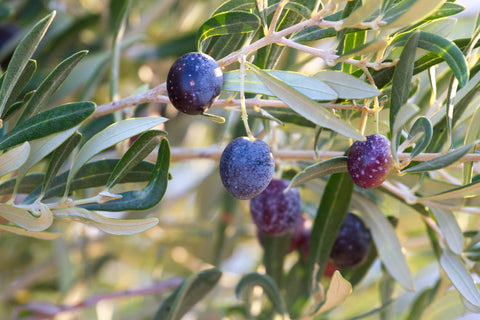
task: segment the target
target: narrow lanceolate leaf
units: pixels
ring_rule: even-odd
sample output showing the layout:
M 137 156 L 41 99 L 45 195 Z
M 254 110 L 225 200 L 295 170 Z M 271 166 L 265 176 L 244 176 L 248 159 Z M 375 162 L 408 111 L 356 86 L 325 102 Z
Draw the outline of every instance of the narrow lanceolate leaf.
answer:
M 79 132 L 75 132 L 59 146 L 56 148 L 52 156 L 47 169 L 45 173 L 45 177 L 42 184 L 41 194 L 43 195 L 53 182 L 55 177 L 61 168 L 61 167 L 81 140 L 82 136 Z
M 337 99 L 337 95 L 336 92 L 321 80 L 295 72 L 271 70 L 263 71 L 277 78 L 286 84 L 290 86 L 302 94 L 313 100 L 318 100 L 329 101 Z M 274 96 L 275 95 L 258 77 L 254 71 L 248 70 L 244 79 L 244 91 L 246 92 Z M 240 92 L 240 85 L 241 79 L 239 71 L 233 71 L 224 73 L 224 81 L 222 89 L 225 91 Z
M 220 279 L 222 272 L 217 269 L 209 269 L 191 276 L 182 283 L 162 304 L 154 316 L 153 320 L 181 320 L 184 315 L 198 302 L 206 296 L 216 285 Z
M 414 291 L 414 283 L 399 241 L 397 237 L 394 229 L 388 220 L 376 204 L 367 199 L 354 194 L 352 201 L 354 205 L 358 208 L 364 221 L 369 228 L 380 258 L 382 262 L 392 277 L 404 287 L 408 290 Z
M 418 164 L 402 171 L 412 173 L 417 173 L 427 171 L 431 171 L 441 169 L 449 166 L 460 160 L 463 156 L 467 154 L 474 144 L 472 143 L 455 150 L 449 152 L 431 160 L 426 161 Z
M 30 151 L 30 146 L 28 142 L 24 142 L 23 144 L 1 155 L 0 156 L 0 177 L 1 177 L 13 171 L 18 169 L 27 159 Z
M 111 188 L 124 178 L 124 176 L 133 168 L 137 165 L 148 155 L 157 147 L 161 140 L 166 134 L 166 132 L 158 130 L 152 130 L 144 133 L 138 138 L 123 156 L 116 166 L 109 179 L 106 185 L 107 190 Z
M 79 151 L 76 158 L 73 163 L 69 174 L 67 184 L 69 184 L 77 171 L 82 166 L 95 155 L 101 151 L 114 145 L 121 141 L 150 129 L 166 121 L 168 119 L 161 117 L 145 117 L 141 118 L 135 118 L 123 120 L 113 124 L 98 133 L 86 142 Z
M 262 24 L 266 31 L 268 28 L 267 18 L 268 14 L 268 0 L 256 0 L 255 2 L 259 17 L 260 17 Z
M 27 160 L 24 164 L 20 169 L 18 173 L 19 180 L 25 176 L 28 170 L 50 153 L 72 135 L 78 128 L 78 126 L 67 130 L 54 134 L 48 136 L 40 139 L 35 140 L 30 143 L 31 147 L 29 156 Z
M 368 43 L 358 45 L 342 54 L 339 58 L 335 59 L 335 63 L 344 61 L 349 58 L 356 56 L 361 56 L 374 54 L 380 51 L 382 51 L 386 48 L 388 44 L 388 40 L 385 38 L 381 38 L 366 42 Z
M 45 230 L 50 227 L 53 221 L 53 217 L 50 211 L 43 208 L 40 211 L 38 215 L 34 215 L 28 211 L 9 205 L 4 204 L 0 206 L 0 216 L 12 222 L 21 227 L 30 231 L 41 231 Z
M 362 5 L 352 12 L 344 21 L 341 28 L 348 28 L 353 27 L 362 22 L 366 20 L 376 12 L 379 8 L 383 0 L 373 0 L 371 1 L 367 1 Z
M 425 117 L 419 117 L 415 122 L 410 131 L 408 138 L 410 139 L 417 135 L 421 133 L 422 136 L 415 146 L 410 154 L 410 159 L 413 159 L 427 148 L 432 138 L 433 134 L 433 127 L 429 119 Z
M 231 11 L 217 14 L 209 19 L 201 26 L 197 35 L 198 43 L 198 48 L 202 48 L 203 42 L 209 38 L 216 36 L 226 35 L 251 33 L 256 31 L 260 27 L 261 23 L 259 18 L 257 15 L 242 11 Z
M 462 198 L 466 198 L 478 196 L 480 192 L 480 180 L 466 185 L 458 187 L 439 193 L 428 196 L 421 197 L 420 200 L 445 200 Z
M 29 60 L 24 69 L 22 73 L 12 90 L 8 100 L 5 106 L 7 109 L 4 110 L 4 114 L 9 108 L 14 103 L 31 79 L 37 68 L 37 64 L 35 60 Z
M 401 108 L 407 101 L 409 94 L 410 86 L 413 74 L 413 70 L 415 59 L 415 55 L 419 37 L 419 33 L 413 33 L 409 39 L 403 50 L 399 61 L 396 66 L 392 82 L 392 91 L 390 107 L 390 121 L 391 135 L 393 138 L 393 131 L 395 120 Z
M 94 112 L 95 108 L 95 104 L 91 102 L 76 102 L 59 106 L 41 113 L 32 117 L 18 125 L 4 136 L 0 140 L 0 150 L 2 150 L 17 145 L 26 141 L 30 141 L 44 137 L 54 133 L 66 130 L 78 125 Z
M 476 307 L 480 307 L 480 293 L 471 275 L 459 257 L 448 250 L 444 250 L 440 258 L 440 264 L 454 286 L 465 299 Z
M 465 57 L 462 52 L 455 43 L 445 38 L 433 33 L 420 31 L 417 45 L 418 47 L 429 51 L 436 55 L 447 63 L 461 86 L 465 86 L 467 84 L 469 77 L 469 71 Z M 408 33 L 397 38 L 393 41 L 392 46 L 396 46 L 403 45 L 411 34 Z
M 91 203 L 82 205 L 82 207 L 92 210 L 113 211 L 138 210 L 143 210 L 151 208 L 161 201 L 166 191 L 169 177 L 170 151 L 168 140 L 163 139 L 158 150 L 157 160 L 152 172 L 149 182 L 145 188 L 141 190 L 129 191 L 120 193 L 121 198 L 103 203 Z
M 381 28 L 390 29 L 395 29 L 402 28 L 409 25 L 412 25 L 424 18 L 429 16 L 442 6 L 442 4 L 446 2 L 446 0 L 406 0 L 400 2 L 386 11 L 382 19 L 384 21 L 388 24 Z
M 19 79 L 25 67 L 35 51 L 51 23 L 55 15 L 55 11 L 54 11 L 38 22 L 31 30 L 21 41 L 14 52 L 7 68 L 0 90 L 0 114 L 2 114 L 8 99 L 15 85 Z
M 432 207 L 430 209 L 441 230 L 450 249 L 454 253 L 458 255 L 462 254 L 464 242 L 462 231 L 459 226 L 455 217 L 452 212 L 445 210 L 437 208 Z
M 70 185 L 70 191 L 82 190 L 87 188 L 100 187 L 104 187 L 113 170 L 120 160 L 117 159 L 104 159 L 88 163 L 81 168 L 74 177 Z M 44 174 L 30 174 L 25 177 L 19 187 L 19 192 L 26 193 L 30 193 L 21 204 L 32 204 L 37 200 L 41 194 L 41 188 L 44 178 Z M 152 162 L 142 161 L 139 165 L 134 168 L 122 179 L 121 183 L 129 183 L 148 182 L 151 178 L 155 166 Z M 51 183 L 50 187 L 45 191 L 44 198 L 60 197 L 64 194 L 69 170 L 61 174 L 56 176 Z M 0 185 L 0 194 L 9 194 L 13 188 L 14 181 L 10 180 Z
M 17 234 L 22 236 L 26 236 L 38 239 L 49 240 L 53 240 L 61 236 L 63 234 L 53 232 L 39 231 L 31 231 L 21 228 L 12 225 L 0 224 L 0 230 L 2 230 Z
M 365 140 L 364 136 L 355 129 L 342 120 L 338 118 L 318 104 L 281 81 L 277 78 L 261 70 L 255 66 L 249 64 L 259 78 L 267 87 L 267 88 L 283 101 L 292 109 L 309 120 L 320 126 L 330 129 L 351 138 L 362 141 Z
M 405 125 L 419 110 L 419 109 L 415 104 L 407 103 L 401 107 L 402 112 L 398 113 L 394 120 L 392 132 L 392 140 L 391 149 L 392 155 L 395 161 L 398 162 L 398 158 L 397 151 L 400 143 L 400 139 L 402 130 Z
M 114 219 L 105 217 L 101 215 L 82 208 L 75 208 L 69 208 L 54 210 L 53 213 L 55 217 L 87 224 L 95 227 L 107 233 L 118 235 L 130 235 L 142 232 L 151 228 L 158 224 L 158 218 L 134 219 Z
M 312 287 L 317 281 L 323 273 L 326 264 L 338 233 L 349 208 L 354 185 L 348 173 L 338 173 L 332 175 L 328 181 L 323 194 L 312 229 L 308 255 L 308 284 L 311 292 L 317 288 Z
M 52 95 L 59 88 L 71 71 L 77 64 L 89 51 L 81 51 L 76 53 L 63 61 L 45 78 L 28 102 L 18 120 L 17 124 L 31 117 L 43 108 L 45 104 Z
M 473 142 L 479 138 L 480 134 L 480 107 L 477 107 L 471 119 L 467 128 L 466 136 L 465 137 L 464 144 L 468 144 Z M 467 184 L 471 182 L 473 173 L 473 162 L 465 162 L 463 169 L 463 184 Z M 472 152 L 473 150 L 468 151 Z
M 110 72 L 110 99 L 114 100 L 118 94 L 118 87 L 120 67 L 120 61 L 121 45 L 123 34 L 122 29 L 124 28 L 128 14 L 131 0 L 118 0 L 116 1 L 110 2 L 110 6 L 112 17 L 111 17 L 113 24 L 113 32 L 112 58 Z
M 326 294 L 325 301 L 320 308 L 316 313 L 317 314 L 324 312 L 340 304 L 351 294 L 352 290 L 352 285 L 346 280 L 342 276 L 338 270 L 334 272 L 334 273 L 331 279 L 330 284 L 327 290 Z
M 273 306 L 276 312 L 281 315 L 285 315 L 286 309 L 285 304 L 281 295 L 280 290 L 275 282 L 271 277 L 266 274 L 252 273 L 244 275 L 235 288 L 235 294 L 238 299 L 242 299 L 247 302 L 249 299 L 245 297 L 252 293 L 251 292 L 254 287 L 258 286 L 262 288 L 264 293 L 267 295 Z M 246 309 L 249 310 L 251 306 L 246 306 Z
M 363 99 L 378 96 L 381 92 L 377 89 L 364 81 L 353 76 L 343 72 L 334 71 L 326 71 L 322 71 L 312 76 L 322 81 L 335 91 L 340 99 Z
M 325 160 L 311 165 L 307 167 L 303 170 L 295 175 L 291 181 L 288 187 L 290 189 L 302 184 L 313 179 L 336 173 L 347 172 L 347 166 L 346 157 L 342 156 Z

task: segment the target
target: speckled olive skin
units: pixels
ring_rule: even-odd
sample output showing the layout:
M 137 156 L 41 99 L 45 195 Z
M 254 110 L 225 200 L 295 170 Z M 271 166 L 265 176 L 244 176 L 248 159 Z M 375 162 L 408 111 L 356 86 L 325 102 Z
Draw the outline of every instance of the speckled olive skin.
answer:
M 347 268 L 356 267 L 364 263 L 368 256 L 371 244 L 371 238 L 370 233 L 360 218 L 356 215 L 352 213 L 348 213 L 345 218 L 338 234 L 330 255 L 334 265 L 338 266 L 340 268 Z
M 177 59 L 170 68 L 167 78 L 167 92 L 170 100 L 175 108 L 184 113 L 194 115 L 202 114 L 211 107 L 220 94 L 223 84 L 223 74 L 220 67 L 214 59 L 207 55 L 202 53 L 192 52 L 184 55 Z
M 260 232 L 271 235 L 281 235 L 293 229 L 298 220 L 301 218 L 301 199 L 297 188 L 293 188 L 284 194 L 284 190 L 289 186 L 289 181 L 281 179 L 273 179 L 264 191 L 250 201 L 250 211 L 252 219 Z
M 391 153 L 389 140 L 384 135 L 374 134 L 367 137 L 366 141 L 356 141 L 350 148 L 347 157 L 347 166 L 349 174 L 355 184 L 363 188 L 373 188 L 383 183 L 389 175 L 393 168 L 393 159 Z
M 274 173 L 275 165 L 274 159 L 271 151 L 268 145 L 263 141 L 256 139 L 253 141 L 245 137 L 239 137 L 230 142 L 224 150 L 220 160 L 220 175 L 224 186 L 229 193 L 236 198 L 243 200 L 251 199 L 261 193 L 268 185 L 272 179 Z

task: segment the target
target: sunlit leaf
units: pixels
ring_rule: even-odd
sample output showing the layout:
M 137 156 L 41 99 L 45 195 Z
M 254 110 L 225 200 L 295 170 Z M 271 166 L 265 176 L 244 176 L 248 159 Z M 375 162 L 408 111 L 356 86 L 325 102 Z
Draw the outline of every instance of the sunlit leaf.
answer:
M 41 203 L 37 215 L 32 214 L 32 213 L 26 210 L 22 209 L 9 205 L 4 204 L 0 204 L 0 216 L 16 224 L 17 225 L 30 231 L 41 231 L 45 230 L 50 227 L 53 221 L 53 216 L 49 209 Z
M 281 71 L 273 70 L 266 70 L 267 73 L 277 78 L 286 84 L 290 86 L 302 94 L 313 100 L 321 100 L 328 101 L 337 99 L 337 93 L 322 81 L 296 72 Z M 248 69 L 244 82 L 244 90 L 245 92 L 276 96 L 268 88 L 258 77 L 254 71 Z M 224 72 L 224 81 L 222 90 L 227 91 L 240 92 L 240 71 Z
M 142 118 L 133 118 L 120 121 L 111 125 L 100 132 L 87 141 L 79 151 L 73 163 L 68 176 L 67 185 L 69 185 L 77 171 L 89 160 L 95 155 L 101 151 L 114 145 L 121 141 L 150 129 L 166 121 L 168 119 L 161 117 L 144 117 Z
M 445 200 L 462 198 L 466 198 L 478 196 L 480 189 L 480 181 L 474 181 L 472 183 L 454 188 L 435 194 L 427 196 L 422 197 L 419 199 L 426 200 Z
M 95 227 L 107 233 L 118 235 L 129 235 L 139 233 L 149 229 L 157 225 L 159 220 L 156 218 L 134 219 L 112 219 L 82 208 L 72 207 L 74 208 L 67 208 L 54 210 L 53 213 L 56 218 L 84 223 Z
M 250 65 L 257 75 L 266 86 L 270 90 L 279 98 L 285 102 L 289 107 L 309 120 L 321 126 L 332 130 L 356 140 L 362 140 L 366 139 L 355 129 L 342 120 L 338 118 L 318 104 L 292 88 L 277 78 L 263 71 L 252 65 Z
M 0 155 L 0 177 L 1 177 L 19 168 L 27 160 L 30 150 L 30 145 L 28 142 L 24 142 L 23 144 L 7 152 Z
M 332 174 L 336 173 L 347 172 L 347 166 L 346 157 L 336 157 L 330 159 L 324 160 L 313 164 L 307 167 L 303 170 L 295 175 L 290 182 L 288 189 L 298 186 L 310 180 Z
M 29 60 L 24 69 L 22 73 L 12 90 L 8 100 L 5 106 L 7 109 L 4 110 L 3 118 L 6 114 L 10 109 L 16 100 L 22 92 L 33 76 L 37 68 L 37 64 L 35 60 Z
M 238 283 L 235 288 L 235 293 L 238 299 L 241 299 L 245 294 L 249 294 L 252 289 L 256 286 L 260 286 L 268 297 L 272 303 L 277 313 L 283 315 L 286 311 L 285 304 L 281 295 L 278 287 L 271 277 L 265 274 L 253 273 L 248 273 L 242 277 L 242 279 Z
M 346 73 L 327 70 L 315 74 L 313 77 L 318 79 L 322 81 L 335 91 L 340 99 L 362 99 L 374 97 L 380 95 L 380 91 L 374 87 L 362 80 Z
M 170 296 L 165 299 L 153 318 L 153 320 L 181 320 L 184 315 L 198 302 L 206 296 L 216 285 L 223 273 L 217 269 L 207 269 L 186 279 Z
M 350 14 L 343 22 L 342 27 L 345 28 L 353 27 L 362 22 L 366 20 L 376 12 L 379 8 L 382 0 L 374 0 L 372 1 L 368 1 L 364 2 L 362 6 L 359 7 Z
M 0 139 L 0 150 L 2 150 L 17 145 L 26 141 L 31 141 L 37 139 L 42 138 L 51 134 L 67 130 L 78 125 L 94 112 L 95 108 L 95 104 L 91 102 L 76 102 L 59 106 L 36 115 L 19 124 Z
M 381 39 L 376 39 L 368 42 L 364 44 L 359 45 L 354 48 L 343 53 L 339 58 L 335 59 L 335 63 L 342 62 L 349 58 L 356 56 L 360 56 L 373 54 L 380 51 L 384 50 L 388 44 L 387 39 L 383 38 L 379 38 Z
M 53 232 L 39 231 L 31 231 L 21 228 L 12 225 L 0 224 L 0 230 L 2 230 L 17 234 L 23 236 L 31 237 L 33 238 L 47 240 L 52 240 L 56 239 L 61 236 L 62 236 L 62 234 Z
M 414 291 L 414 283 L 399 241 L 397 237 L 394 229 L 386 217 L 374 203 L 367 199 L 354 194 L 352 198 L 353 204 L 358 208 L 365 223 L 370 230 L 381 261 L 392 277 L 408 290 Z
M 438 208 L 432 207 L 430 209 L 441 230 L 450 249 L 454 253 L 458 255 L 462 253 L 463 249 L 464 243 L 462 232 L 457 222 L 455 217 L 452 212 Z
M 334 273 L 331 279 L 330 284 L 327 290 L 326 294 L 325 301 L 316 314 L 321 313 L 326 311 L 340 304 L 351 294 L 352 290 L 352 286 L 348 281 L 344 279 L 338 270 L 334 272 Z
M 444 250 L 440 258 L 440 264 L 454 286 L 465 299 L 476 307 L 480 307 L 480 293 L 471 275 L 460 258 L 448 250 Z
M 38 22 L 20 42 L 15 50 L 7 68 L 5 76 L 0 89 L 0 114 L 2 114 L 11 93 L 16 83 L 22 75 L 23 71 L 36 49 L 46 32 L 55 16 L 55 11 L 54 11 Z
M 381 28 L 390 29 L 395 29 L 402 28 L 406 26 L 411 25 L 419 21 L 423 18 L 429 16 L 442 6 L 442 4 L 446 2 L 446 0 L 405 0 L 397 3 L 397 4 L 386 11 L 381 20 L 387 22 L 387 24 Z

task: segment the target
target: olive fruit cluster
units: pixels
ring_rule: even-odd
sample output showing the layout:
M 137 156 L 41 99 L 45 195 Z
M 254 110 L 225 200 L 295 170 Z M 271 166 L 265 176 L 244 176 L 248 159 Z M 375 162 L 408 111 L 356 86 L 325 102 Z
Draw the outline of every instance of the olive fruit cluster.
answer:
M 196 52 L 192 52 L 184 55 L 177 59 L 170 68 L 167 78 L 167 92 L 170 100 L 174 107 L 180 111 L 187 114 L 196 115 L 201 114 L 208 110 L 217 99 L 222 89 L 223 83 L 223 74 L 221 68 L 215 60 L 206 54 Z
M 355 184 L 363 188 L 373 188 L 383 183 L 393 169 L 393 160 L 390 149 L 390 142 L 385 136 L 378 134 L 368 135 L 366 141 L 357 141 L 353 143 L 349 150 L 347 157 L 347 166 L 349 174 Z

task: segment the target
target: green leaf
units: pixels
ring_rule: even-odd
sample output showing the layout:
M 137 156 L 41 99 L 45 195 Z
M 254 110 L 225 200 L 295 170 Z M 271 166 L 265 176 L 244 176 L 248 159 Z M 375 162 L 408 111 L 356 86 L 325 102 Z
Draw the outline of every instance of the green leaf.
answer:
M 35 92 L 28 102 L 18 120 L 17 123 L 22 122 L 44 108 L 44 106 L 48 100 L 56 91 L 59 88 L 71 71 L 77 64 L 89 51 L 80 51 L 71 56 L 60 63 L 44 80 L 36 90 Z
M 390 132 L 393 138 L 394 132 L 393 132 L 395 120 L 402 107 L 407 101 L 409 94 L 410 86 L 413 74 L 413 68 L 415 60 L 415 54 L 418 43 L 419 33 L 413 33 L 406 44 L 401 54 L 400 59 L 395 68 L 392 85 L 392 90 L 390 108 Z
M 187 279 L 165 300 L 156 313 L 153 320 L 181 320 L 184 315 L 198 302 L 206 296 L 216 285 L 223 273 L 217 269 L 209 269 L 191 276 Z
M 326 70 L 315 74 L 313 77 L 322 81 L 335 91 L 337 94 L 339 99 L 362 99 L 369 98 L 377 96 L 382 93 L 377 89 L 364 81 L 346 73 L 342 72 Z
M 21 227 L 30 231 L 41 231 L 45 230 L 50 227 L 53 221 L 53 216 L 52 214 L 46 205 L 42 204 L 38 207 L 39 211 L 35 215 L 26 210 L 21 209 L 13 206 L 4 204 L 0 204 L 0 216 L 16 224 Z
M 358 208 L 365 223 L 370 230 L 373 239 L 378 252 L 379 257 L 391 276 L 405 288 L 412 291 L 414 290 L 414 283 L 399 241 L 397 237 L 394 229 L 386 217 L 374 203 L 367 199 L 354 194 L 352 198 L 353 205 Z
M 352 194 L 354 185 L 348 173 L 336 173 L 330 177 L 324 190 L 323 195 L 314 222 L 309 246 L 308 257 L 308 283 L 311 293 L 317 289 L 313 287 L 317 282 L 324 270 L 337 235 L 350 206 L 350 201 Z
M 247 294 L 256 286 L 260 286 L 268 297 L 277 313 L 283 316 L 286 312 L 285 302 L 280 294 L 280 290 L 275 282 L 271 277 L 266 274 L 253 273 L 249 273 L 244 275 L 235 288 L 235 293 L 238 299 L 242 299 L 243 296 L 245 301 L 249 300 L 244 296 Z
M 312 128 L 316 128 L 316 124 L 306 119 L 291 109 L 283 107 L 263 107 L 259 110 L 264 110 L 267 114 L 261 112 L 257 112 L 252 108 L 247 108 L 248 115 L 254 117 L 259 117 L 263 119 L 275 121 L 282 125 L 285 123 L 291 123 L 300 126 Z
M 392 134 L 392 140 L 391 149 L 392 155 L 395 161 L 398 162 L 398 158 L 397 151 L 401 140 L 400 140 L 403 128 L 406 123 L 417 113 L 418 113 L 419 109 L 415 104 L 407 103 L 401 107 L 401 112 L 396 116 L 394 120 L 393 127 L 391 130 Z
M 432 207 L 430 209 L 441 230 L 446 241 L 448 246 L 453 253 L 459 255 L 463 252 L 464 241 L 462 232 L 459 226 L 455 217 L 452 212 L 438 208 Z
M 151 228 L 157 225 L 159 220 L 157 218 L 135 219 L 114 219 L 105 217 L 101 215 L 82 208 L 72 207 L 74 208 L 66 208 L 54 210 L 53 213 L 55 217 L 66 220 L 79 222 L 93 226 L 107 233 L 118 235 L 130 235 L 142 232 Z
M 48 240 L 52 240 L 56 239 L 61 236 L 62 236 L 62 234 L 53 232 L 39 231 L 31 231 L 21 228 L 12 225 L 0 224 L 0 230 L 2 230 L 17 234 L 22 236 L 26 236 L 38 239 Z
M 151 130 L 142 134 L 133 144 L 122 157 L 113 171 L 107 182 L 106 187 L 108 189 L 112 188 L 115 185 L 133 168 L 136 166 L 158 146 L 162 139 L 166 134 L 166 132 L 158 130 Z
M 53 153 L 47 169 L 45 173 L 45 177 L 42 184 L 42 188 L 40 198 L 41 199 L 47 190 L 53 182 L 55 177 L 61 168 L 63 164 L 68 158 L 79 143 L 83 136 L 78 132 L 74 132 L 71 136 L 55 149 L 54 153 Z
M 261 23 L 259 17 L 254 14 L 242 11 L 231 11 L 227 12 L 223 12 L 215 15 L 203 23 L 198 32 L 197 37 L 198 48 L 204 48 L 203 43 L 208 39 L 215 36 L 238 34 L 239 33 L 243 34 L 255 32 L 259 28 Z
M 345 60 L 355 56 L 359 56 L 370 55 L 378 52 L 383 50 L 388 46 L 388 42 L 386 38 L 378 38 L 380 39 L 375 39 L 366 43 L 355 46 L 354 48 L 345 52 L 339 57 L 335 59 L 335 63 L 343 62 Z
M 256 8 L 256 4 L 255 0 L 229 0 L 220 5 L 215 11 L 212 15 L 213 16 L 217 14 L 226 12 L 235 11 L 252 11 Z
M 429 119 L 425 117 L 419 117 L 414 123 L 409 133 L 408 139 L 414 138 L 413 137 L 421 132 L 423 135 L 420 140 L 415 146 L 410 154 L 410 159 L 413 159 L 427 148 L 432 138 L 433 134 L 433 128 L 431 123 Z
M 88 140 L 79 151 L 71 167 L 67 182 L 67 185 L 69 185 L 77 171 L 89 160 L 95 155 L 101 151 L 114 145 L 121 141 L 150 129 L 166 121 L 168 119 L 161 117 L 144 117 L 140 118 L 133 118 L 120 121 L 109 126 Z
M 445 61 L 449 66 L 461 86 L 465 86 L 469 78 L 469 70 L 467 66 L 466 60 L 462 52 L 455 43 L 441 36 L 431 33 L 421 31 L 417 32 L 419 36 L 417 45 L 418 47 L 429 51 Z M 394 46 L 401 46 L 405 44 L 411 33 L 407 33 L 400 36 L 393 41 L 391 45 Z
M 469 144 L 475 142 L 479 138 L 480 134 L 480 107 L 477 107 L 469 123 L 467 128 L 465 137 L 464 144 Z M 463 166 L 463 183 L 465 184 L 470 183 L 472 178 L 473 172 L 473 162 L 466 162 Z M 469 150 L 470 153 L 474 150 Z
M 261 234 L 261 244 L 263 248 L 264 254 L 263 260 L 267 275 L 271 277 L 275 282 L 279 288 L 283 288 L 284 268 L 284 259 L 288 252 L 289 247 L 291 242 L 291 233 L 287 233 L 284 235 L 275 235 Z
M 0 155 L 0 178 L 7 174 L 13 171 L 18 169 L 27 159 L 30 152 L 30 145 L 28 142 L 24 142 L 23 144 L 19 146 Z
M 420 198 L 422 200 L 445 200 L 462 198 L 466 198 L 478 196 L 480 189 L 480 181 L 476 181 L 469 184 L 454 188 L 435 194 L 429 196 L 425 196 Z
M 266 29 L 264 30 L 268 30 L 268 25 L 267 21 L 268 13 L 268 0 L 256 0 L 255 2 L 257 11 L 263 26 Z
M 27 194 L 34 191 L 42 182 L 44 175 L 43 173 L 36 173 L 34 174 L 26 175 L 18 187 L 17 193 L 25 193 Z M 16 178 L 12 178 L 0 184 L 0 195 L 11 195 L 14 191 L 16 184 Z
M 265 72 L 250 64 L 250 66 L 261 80 L 267 87 L 271 91 L 291 108 L 295 111 L 309 120 L 321 126 L 340 133 L 348 137 L 363 141 L 365 138 L 360 133 L 345 122 L 332 114 L 317 103 L 309 99 L 304 95 L 298 92 L 277 78 Z
M 332 158 L 315 163 L 307 167 L 303 170 L 295 175 L 290 182 L 287 190 L 300 185 L 308 181 L 328 175 L 336 173 L 347 172 L 347 167 L 346 156 Z
M 18 173 L 18 178 L 19 180 L 24 177 L 30 168 L 31 168 L 42 159 L 49 154 L 56 148 L 60 145 L 74 133 L 78 128 L 78 126 L 64 131 L 53 134 L 46 137 L 35 140 L 30 143 L 30 152 L 27 161 L 23 164 Z
M 91 210 L 114 211 L 137 210 L 143 210 L 151 208 L 161 201 L 166 191 L 169 176 L 170 152 L 170 148 L 167 140 L 163 139 L 160 145 L 157 157 L 157 161 L 153 170 L 149 183 L 144 189 L 137 191 L 129 191 L 118 194 L 122 197 L 121 198 L 103 203 L 93 203 L 81 205 L 81 207 Z
M 427 20 L 431 20 L 438 19 L 449 16 L 455 15 L 464 11 L 465 7 L 461 5 L 451 2 L 444 2 L 441 7 L 433 12 L 430 16 L 425 19 Z
M 313 100 L 321 100 L 328 101 L 337 99 L 337 93 L 322 81 L 296 72 L 269 70 L 265 70 L 265 72 L 277 78 L 286 84 L 290 86 L 302 94 Z M 244 82 L 244 90 L 245 92 L 275 96 L 259 78 L 254 71 L 248 69 Z M 226 91 L 239 92 L 240 90 L 240 72 L 238 70 L 224 73 L 224 81 L 222 90 Z
M 22 92 L 25 87 L 30 81 L 37 68 L 37 64 L 35 60 L 29 60 L 12 90 L 7 102 L 5 105 L 6 108 L 2 116 L 4 118 L 10 108 L 16 101 L 16 100 Z
M 57 132 L 63 131 L 71 128 L 79 124 L 91 115 L 95 109 L 95 104 L 91 102 L 78 102 L 74 103 L 66 104 L 43 112 L 28 119 L 15 127 L 0 139 L 0 150 L 2 150 L 17 145 L 26 141 L 29 141 L 41 138 Z
M 71 182 L 70 187 L 70 191 L 75 191 L 95 187 L 104 187 L 113 170 L 118 163 L 120 159 L 106 159 L 88 163 L 81 168 L 79 170 Z M 44 179 L 44 174 L 27 175 L 22 181 L 19 188 L 20 193 L 23 187 L 25 193 L 31 192 L 21 204 L 30 204 L 37 200 L 41 192 L 41 186 Z M 136 182 L 144 182 L 150 180 L 154 169 L 154 164 L 150 162 L 144 161 L 133 169 L 122 179 L 121 183 Z M 54 178 L 50 186 L 45 193 L 44 197 L 45 199 L 62 196 L 64 194 L 69 170 Z M 13 190 L 12 184 L 14 181 L 9 180 L 0 186 L 0 194 L 7 194 Z
M 448 250 L 444 250 L 440 258 L 440 264 L 442 268 L 445 272 L 449 278 L 453 285 L 458 291 L 465 299 L 476 307 L 480 307 L 480 293 L 471 275 L 460 258 Z
M 412 25 L 424 18 L 429 16 L 432 14 L 446 2 L 446 0 L 406 0 L 398 2 L 398 4 L 388 9 L 383 16 L 382 21 L 388 22 L 382 29 L 397 29 Z
M 463 156 L 467 154 L 474 144 L 472 143 L 442 155 L 430 160 L 420 163 L 412 167 L 406 168 L 403 172 L 413 173 L 417 173 L 427 171 L 431 171 L 441 169 L 449 166 L 460 160 Z
M 5 76 L 0 89 L 0 114 L 2 114 L 8 100 L 17 82 L 21 76 L 25 68 L 47 30 L 51 23 L 55 15 L 55 11 L 54 11 L 38 22 L 20 42 L 15 50 L 7 68 Z
M 374 0 L 370 1 L 364 1 L 363 5 L 354 10 L 344 21 L 341 27 L 345 29 L 348 28 L 353 27 L 362 22 L 366 20 L 371 16 L 376 13 L 379 8 L 381 4 L 382 0 Z
M 122 30 L 125 26 L 129 11 L 130 4 L 131 0 L 117 0 L 115 1 L 111 1 L 110 4 L 111 21 L 113 22 L 112 31 L 113 38 L 112 51 L 112 59 L 110 71 L 110 99 L 113 100 L 117 98 L 118 92 L 118 84 L 120 76 L 120 58 L 121 46 L 122 38 L 124 33 Z

